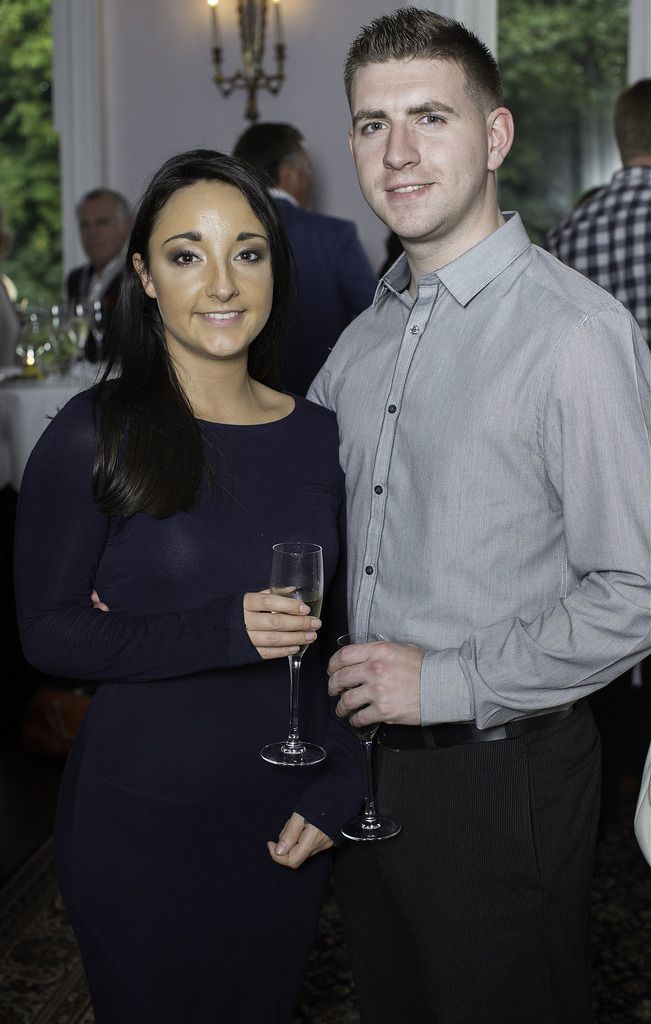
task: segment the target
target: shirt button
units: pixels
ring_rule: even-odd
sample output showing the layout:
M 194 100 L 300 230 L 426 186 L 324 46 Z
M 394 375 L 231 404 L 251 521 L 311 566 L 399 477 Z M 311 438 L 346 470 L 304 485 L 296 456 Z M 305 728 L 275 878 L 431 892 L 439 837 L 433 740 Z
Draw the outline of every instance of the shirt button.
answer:
M 417 325 L 413 325 L 410 329 L 410 333 L 413 335 L 417 335 L 420 331 L 420 327 Z
M 393 404 L 388 405 L 388 412 L 392 414 L 396 412 L 397 407 Z
M 368 576 L 372 575 L 374 571 L 372 566 L 368 565 L 370 566 L 366 566 L 365 571 Z
M 376 485 L 374 489 L 375 493 L 379 495 L 383 493 L 383 487 L 380 485 Z

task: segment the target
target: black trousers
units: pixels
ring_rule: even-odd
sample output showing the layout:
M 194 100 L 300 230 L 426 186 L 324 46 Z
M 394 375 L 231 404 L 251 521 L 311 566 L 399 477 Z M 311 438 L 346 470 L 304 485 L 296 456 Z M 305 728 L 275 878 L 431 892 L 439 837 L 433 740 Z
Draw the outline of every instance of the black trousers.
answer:
M 593 1021 L 588 934 L 590 894 L 599 805 L 600 769 L 599 736 L 586 703 L 571 716 L 544 729 L 515 738 L 437 750 L 392 751 L 376 746 L 377 802 L 380 811 L 392 812 L 404 826 L 398 837 L 374 843 L 347 842 L 335 856 L 335 885 L 350 953 L 363 1024 L 588 1024 Z

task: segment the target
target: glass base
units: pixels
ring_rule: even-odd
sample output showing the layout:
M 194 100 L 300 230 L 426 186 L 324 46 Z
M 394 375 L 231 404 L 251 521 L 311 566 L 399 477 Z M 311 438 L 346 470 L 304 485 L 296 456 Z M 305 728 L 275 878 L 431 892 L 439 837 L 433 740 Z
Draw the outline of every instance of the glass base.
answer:
M 400 832 L 402 827 L 400 823 L 390 818 L 384 817 L 359 815 L 347 822 L 341 829 L 342 835 L 349 839 L 356 841 L 373 841 L 385 839 L 395 836 Z
M 260 752 L 260 756 L 269 763 L 277 765 L 292 766 L 302 766 L 318 764 L 326 758 L 326 752 L 324 748 L 316 744 L 300 740 L 294 741 L 285 740 L 266 745 Z

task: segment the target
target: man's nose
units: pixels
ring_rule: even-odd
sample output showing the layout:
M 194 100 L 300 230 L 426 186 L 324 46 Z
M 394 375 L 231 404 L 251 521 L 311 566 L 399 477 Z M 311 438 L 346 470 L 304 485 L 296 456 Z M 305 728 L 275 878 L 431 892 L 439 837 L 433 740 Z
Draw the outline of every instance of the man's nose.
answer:
M 383 161 L 386 167 L 392 169 L 399 169 L 406 166 L 420 163 L 420 156 L 418 148 L 409 130 L 406 126 L 393 125 L 387 135 L 387 141 Z

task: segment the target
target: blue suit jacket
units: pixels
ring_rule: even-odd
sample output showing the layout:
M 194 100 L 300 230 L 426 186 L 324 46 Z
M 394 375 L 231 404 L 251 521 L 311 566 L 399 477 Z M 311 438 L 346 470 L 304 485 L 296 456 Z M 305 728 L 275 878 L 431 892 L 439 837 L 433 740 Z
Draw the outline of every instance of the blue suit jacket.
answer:
M 275 198 L 276 203 L 285 226 L 295 261 L 295 276 L 281 365 L 280 386 L 303 396 L 344 328 L 372 302 L 378 280 L 361 245 L 355 225 L 349 221 L 306 211 L 281 198 Z

